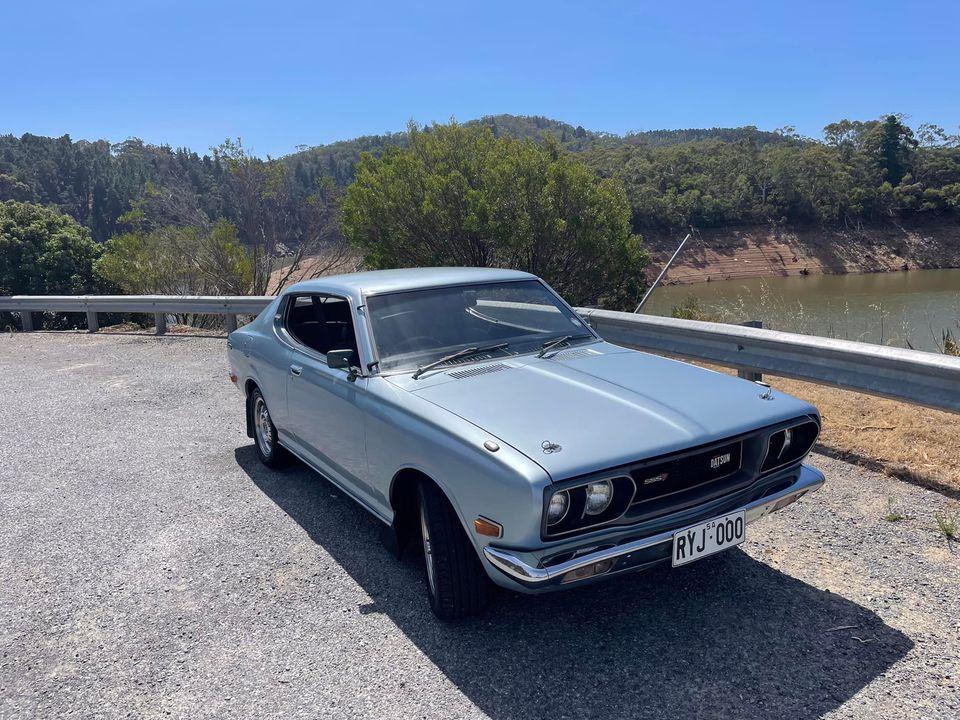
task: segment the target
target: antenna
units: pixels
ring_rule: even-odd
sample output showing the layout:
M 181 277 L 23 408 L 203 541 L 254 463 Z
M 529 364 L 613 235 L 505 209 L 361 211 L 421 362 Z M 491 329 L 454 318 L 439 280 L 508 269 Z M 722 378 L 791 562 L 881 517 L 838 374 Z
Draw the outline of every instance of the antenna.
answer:
M 692 236 L 692 232 L 686 235 L 677 248 L 669 260 L 664 266 L 655 280 L 648 289 L 635 309 L 634 314 L 638 313 L 642 307 L 647 301 L 654 290 L 658 285 L 668 270 L 676 259 L 687 242 Z

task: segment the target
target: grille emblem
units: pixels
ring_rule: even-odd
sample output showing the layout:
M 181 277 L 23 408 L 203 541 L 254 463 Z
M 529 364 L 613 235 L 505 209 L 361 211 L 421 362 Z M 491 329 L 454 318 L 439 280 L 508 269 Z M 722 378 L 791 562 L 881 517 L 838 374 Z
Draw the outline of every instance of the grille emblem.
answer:
M 660 473 L 660 474 L 647 478 L 642 481 L 644 486 L 650 485 L 661 482 L 667 479 L 668 475 L 667 473 Z
M 732 457 L 731 453 L 728 452 L 714 457 L 710 459 L 710 465 L 711 469 L 717 469 L 722 466 L 730 462 Z

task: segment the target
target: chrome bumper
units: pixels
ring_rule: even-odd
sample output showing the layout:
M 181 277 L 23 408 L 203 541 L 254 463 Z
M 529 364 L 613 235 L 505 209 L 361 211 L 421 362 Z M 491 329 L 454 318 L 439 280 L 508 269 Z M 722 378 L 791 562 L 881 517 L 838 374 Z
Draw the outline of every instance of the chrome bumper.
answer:
M 483 547 L 484 556 L 490 563 L 519 584 L 531 588 L 542 588 L 561 583 L 566 574 L 602 561 L 614 561 L 608 571 L 588 579 L 607 576 L 618 572 L 618 562 L 627 556 L 662 544 L 671 543 L 674 533 L 679 527 L 658 534 L 624 543 L 544 568 L 528 564 L 508 551 L 489 546 Z M 787 488 L 739 507 L 724 511 L 723 515 L 744 510 L 747 524 L 751 523 L 794 502 L 807 493 L 820 488 L 824 483 L 824 475 L 813 468 L 803 465 L 796 481 Z

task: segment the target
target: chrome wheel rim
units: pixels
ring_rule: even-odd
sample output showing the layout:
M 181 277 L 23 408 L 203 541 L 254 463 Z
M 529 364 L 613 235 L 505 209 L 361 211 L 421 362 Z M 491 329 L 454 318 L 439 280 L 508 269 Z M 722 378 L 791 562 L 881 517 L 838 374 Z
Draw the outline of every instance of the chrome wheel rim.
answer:
M 431 540 L 426 515 L 426 510 L 423 502 L 421 502 L 420 513 L 421 532 L 428 584 L 431 594 L 435 594 L 435 584 L 433 560 Z
M 266 405 L 262 397 L 258 397 L 254 409 L 255 433 L 256 441 L 262 453 L 266 456 L 271 455 L 274 441 L 273 436 L 272 425 Z

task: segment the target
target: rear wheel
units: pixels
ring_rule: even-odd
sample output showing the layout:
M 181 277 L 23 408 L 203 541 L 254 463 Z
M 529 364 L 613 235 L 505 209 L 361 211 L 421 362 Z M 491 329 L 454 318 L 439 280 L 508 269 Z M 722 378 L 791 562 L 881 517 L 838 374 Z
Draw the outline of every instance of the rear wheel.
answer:
M 460 620 L 480 613 L 488 603 L 490 593 L 489 580 L 452 506 L 440 490 L 430 482 L 422 482 L 419 488 L 419 512 L 429 598 L 432 610 L 441 620 L 448 621 Z
M 263 464 L 272 468 L 278 468 L 284 465 L 289 457 L 285 449 L 279 445 L 277 430 L 273 423 L 263 395 L 259 389 L 254 389 L 251 396 L 253 425 L 254 429 L 254 438 L 258 456 Z

